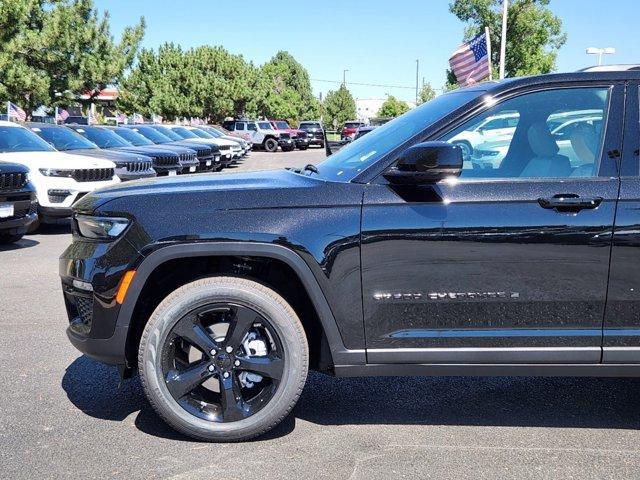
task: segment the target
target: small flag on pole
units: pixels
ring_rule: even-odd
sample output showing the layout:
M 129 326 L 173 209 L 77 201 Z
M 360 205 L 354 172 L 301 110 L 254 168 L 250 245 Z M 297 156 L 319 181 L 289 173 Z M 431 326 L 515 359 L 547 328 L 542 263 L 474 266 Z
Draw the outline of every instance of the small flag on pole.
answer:
M 144 122 L 144 118 L 141 114 L 135 113 L 133 115 L 133 123 L 136 124 L 143 124 Z
M 65 109 L 59 108 L 57 108 L 56 118 L 56 122 L 58 121 L 63 122 L 69 117 L 69 113 Z
M 7 120 L 10 120 L 12 116 L 18 119 L 18 120 L 22 122 L 26 121 L 26 115 L 25 111 L 16 105 L 12 102 L 8 102 L 7 111 Z
M 118 124 L 122 124 L 126 123 L 127 119 L 127 118 L 126 114 L 122 113 L 117 113 L 116 116 L 116 121 Z
M 450 66 L 452 71 L 456 77 L 457 81 L 460 86 L 467 86 L 491 77 L 491 68 L 489 58 L 490 47 L 487 31 L 484 32 L 471 40 L 460 45 L 449 60 Z

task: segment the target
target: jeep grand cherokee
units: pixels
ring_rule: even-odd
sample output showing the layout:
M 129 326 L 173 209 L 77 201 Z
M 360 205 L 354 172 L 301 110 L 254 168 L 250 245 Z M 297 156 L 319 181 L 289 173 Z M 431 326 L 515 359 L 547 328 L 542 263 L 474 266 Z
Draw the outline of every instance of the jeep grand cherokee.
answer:
M 640 246 L 639 97 L 640 71 L 608 71 L 550 75 L 483 83 L 443 94 L 354 141 L 318 165 L 301 169 L 201 177 L 177 177 L 106 188 L 85 197 L 75 206 L 73 243 L 60 258 L 60 271 L 69 319 L 68 337 L 79 350 L 100 361 L 118 365 L 125 376 L 137 367 L 145 393 L 156 411 L 174 428 L 195 438 L 213 441 L 242 440 L 262 434 L 280 422 L 296 404 L 310 368 L 342 376 L 379 375 L 640 375 Z M 451 143 L 489 118 L 515 111 L 519 118 L 507 141 L 486 139 L 483 156 L 493 148 L 499 161 L 477 164 L 473 153 Z M 562 114 L 575 120 L 561 135 L 551 133 Z

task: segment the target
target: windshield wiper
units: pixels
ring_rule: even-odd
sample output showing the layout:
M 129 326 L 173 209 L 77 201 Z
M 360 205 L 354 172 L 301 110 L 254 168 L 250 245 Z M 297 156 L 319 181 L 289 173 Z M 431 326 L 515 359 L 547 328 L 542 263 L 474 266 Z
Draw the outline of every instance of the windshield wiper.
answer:
M 319 174 L 319 171 L 315 165 L 311 164 L 307 164 L 304 168 L 303 166 L 303 171 L 308 171 L 312 172 L 316 174 Z

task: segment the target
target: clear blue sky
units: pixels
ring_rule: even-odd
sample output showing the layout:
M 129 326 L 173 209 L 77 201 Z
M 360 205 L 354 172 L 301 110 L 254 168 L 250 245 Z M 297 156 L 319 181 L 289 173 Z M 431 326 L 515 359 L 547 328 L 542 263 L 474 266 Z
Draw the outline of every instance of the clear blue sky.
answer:
M 187 48 L 204 44 L 219 45 L 258 64 L 264 63 L 279 50 L 287 50 L 306 67 L 310 74 L 315 95 L 334 89 L 339 85 L 317 80 L 342 81 L 343 69 L 348 69 L 347 82 L 393 85 L 411 87 L 415 85 L 415 59 L 420 61 L 419 82 L 423 78 L 437 89 L 443 86 L 449 56 L 461 41 L 464 27 L 448 10 L 449 0 L 395 0 L 337 1 L 329 0 L 309 2 L 286 0 L 271 2 L 221 0 L 95 0 L 97 8 L 110 11 L 113 34 L 119 35 L 123 27 L 135 23 L 140 16 L 144 16 L 148 25 L 143 46 L 155 48 L 166 41 L 172 41 Z M 552 0 L 550 6 L 552 11 L 561 18 L 568 38 L 558 57 L 558 71 L 571 71 L 592 64 L 596 58 L 584 54 L 587 46 L 614 46 L 618 53 L 604 58 L 609 63 L 640 63 L 640 0 Z M 414 89 L 348 85 L 354 96 L 359 98 L 382 97 L 387 93 L 406 100 L 414 99 Z

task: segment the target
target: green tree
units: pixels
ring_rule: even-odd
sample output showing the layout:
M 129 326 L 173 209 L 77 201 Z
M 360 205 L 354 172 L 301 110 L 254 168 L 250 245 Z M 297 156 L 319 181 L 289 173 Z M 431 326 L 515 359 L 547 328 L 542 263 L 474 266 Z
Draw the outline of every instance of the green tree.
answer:
M 432 86 L 428 83 L 425 83 L 420 90 L 418 96 L 418 103 L 421 104 L 431 100 L 436 97 L 436 93 Z
M 319 103 L 313 95 L 308 72 L 292 55 L 284 51 L 280 51 L 268 62 L 260 67 L 259 92 L 262 97 L 258 100 L 260 113 L 266 117 L 284 119 L 294 122 L 299 120 L 317 118 L 319 114 Z
M 144 19 L 140 19 L 139 25 L 125 28 L 119 43 L 114 41 L 110 31 L 108 14 L 99 16 L 91 0 L 3 0 L 0 5 L 0 100 L 12 100 L 22 106 L 28 112 L 41 105 L 51 106 L 75 101 L 78 95 L 87 91 L 97 91 L 111 84 L 117 83 L 123 72 L 132 64 L 144 32 Z
M 409 110 L 409 106 L 406 102 L 396 99 L 394 96 L 390 95 L 385 101 L 380 108 L 377 114 L 379 117 L 386 118 L 393 118 L 401 115 Z
M 562 31 L 562 21 L 547 8 L 550 0 L 511 0 L 508 6 L 505 75 L 510 77 L 549 73 L 555 69 L 557 52 L 566 41 L 566 36 Z M 498 71 L 500 56 L 500 43 L 502 16 L 502 0 L 454 0 L 449 7 L 451 12 L 467 25 L 463 39 L 468 40 L 481 33 L 485 27 L 490 27 L 491 61 L 494 73 Z M 452 83 L 450 77 L 447 83 Z
M 323 106 L 323 123 L 330 128 L 334 126 L 338 126 L 349 120 L 353 120 L 356 116 L 356 106 L 354 98 L 344 84 L 336 91 L 329 91 L 325 98 Z

